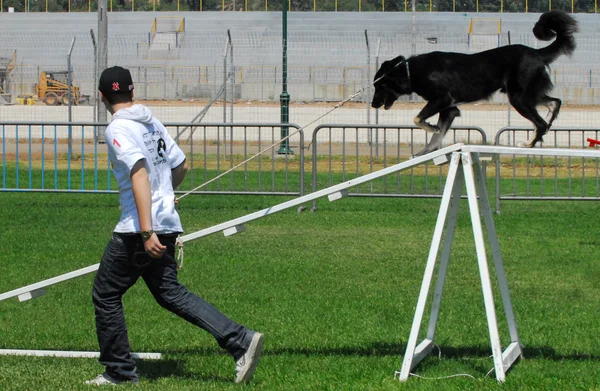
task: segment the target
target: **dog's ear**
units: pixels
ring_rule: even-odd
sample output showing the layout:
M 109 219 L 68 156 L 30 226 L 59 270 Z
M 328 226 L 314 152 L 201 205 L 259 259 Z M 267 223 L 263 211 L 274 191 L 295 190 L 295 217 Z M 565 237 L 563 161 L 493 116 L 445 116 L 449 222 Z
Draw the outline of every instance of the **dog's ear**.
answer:
M 394 66 L 396 66 L 400 63 L 404 61 L 405 61 L 405 57 L 404 57 L 400 55 L 392 60 Z
M 399 56 L 391 60 L 387 60 L 383 62 L 378 71 L 377 71 L 374 79 L 376 80 L 377 79 L 393 70 L 399 63 L 405 60 L 404 56 Z
M 394 70 L 398 65 L 404 61 L 405 61 L 405 57 L 404 57 L 400 55 L 395 58 L 391 60 L 384 61 L 377 72 L 376 73 L 375 79 L 377 79 L 385 74 L 387 74 Z

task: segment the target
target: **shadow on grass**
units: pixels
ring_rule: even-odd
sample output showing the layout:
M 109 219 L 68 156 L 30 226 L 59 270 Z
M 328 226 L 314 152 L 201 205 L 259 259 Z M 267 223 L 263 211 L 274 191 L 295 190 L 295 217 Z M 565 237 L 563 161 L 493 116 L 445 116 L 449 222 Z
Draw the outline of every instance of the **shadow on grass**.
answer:
M 179 378 L 183 378 L 196 381 L 207 381 L 228 383 L 232 383 L 232 377 L 224 377 L 212 375 L 204 375 L 197 373 L 188 372 L 185 368 L 185 360 L 168 359 L 153 361 L 148 361 L 140 360 L 136 362 L 139 374 L 144 378 L 153 381 L 162 378 L 174 377 Z
M 406 345 L 402 343 L 384 342 L 376 342 L 360 346 L 332 347 L 286 347 L 270 348 L 266 344 L 263 356 L 297 355 L 310 356 L 361 356 L 372 357 L 395 356 L 404 356 L 406 349 Z M 574 352 L 576 353 L 563 354 L 548 346 L 536 347 L 526 347 L 524 349 L 524 358 L 529 359 L 540 359 L 558 361 L 566 360 L 581 361 L 600 361 L 600 356 L 592 354 Z M 442 345 L 439 348 L 442 357 L 456 359 L 481 358 L 492 357 L 491 347 L 485 346 L 458 347 Z M 206 356 L 227 354 L 217 349 L 207 348 L 178 349 L 164 352 L 175 355 L 195 355 Z M 435 345 L 430 356 L 438 356 L 438 345 Z
M 359 347 L 320 347 L 310 348 L 296 347 L 267 349 L 263 352 L 263 356 L 283 356 L 300 355 L 308 357 L 315 356 L 350 356 L 373 357 L 395 356 L 402 360 L 407 346 L 401 343 L 376 342 Z M 493 377 L 493 362 L 491 356 L 491 348 L 487 346 L 457 347 L 436 345 L 429 356 L 420 365 L 423 370 L 436 367 L 445 359 L 462 362 L 462 364 L 483 375 Z M 141 360 L 137 362 L 140 375 L 150 381 L 171 377 L 187 379 L 197 381 L 206 381 L 222 383 L 231 383 L 232 378 L 228 376 L 221 376 L 188 372 L 185 367 L 186 358 L 179 359 L 165 359 L 157 361 L 145 361 Z M 600 361 L 600 356 L 591 354 L 581 353 L 561 354 L 551 347 L 547 346 L 540 347 L 524 347 L 524 359 L 536 359 L 558 361 L 570 360 L 575 361 Z M 171 355 L 222 356 L 228 354 L 224 351 L 214 348 L 201 348 L 177 349 L 164 352 Z
M 569 360 L 574 361 L 600 361 L 600 356 L 591 354 L 574 352 L 576 353 L 564 354 L 559 353 L 553 348 L 548 346 L 536 347 L 529 347 L 525 346 L 523 349 L 523 355 L 525 359 L 539 359 L 557 361 Z M 462 347 L 440 346 L 442 357 L 455 358 L 480 358 L 491 357 L 492 355 L 491 347 L 484 346 L 468 347 Z M 434 347 L 433 354 L 437 354 L 437 348 Z
M 269 348 L 267 342 L 265 345 L 265 351 L 261 354 L 265 356 L 295 355 L 314 356 L 399 356 L 404 354 L 405 349 L 405 345 L 398 343 L 376 342 L 371 344 L 361 346 L 335 347 L 289 347 Z M 221 354 L 227 354 L 222 351 L 218 351 L 214 348 L 205 348 L 175 349 L 163 352 L 175 355 L 200 355 L 205 356 Z

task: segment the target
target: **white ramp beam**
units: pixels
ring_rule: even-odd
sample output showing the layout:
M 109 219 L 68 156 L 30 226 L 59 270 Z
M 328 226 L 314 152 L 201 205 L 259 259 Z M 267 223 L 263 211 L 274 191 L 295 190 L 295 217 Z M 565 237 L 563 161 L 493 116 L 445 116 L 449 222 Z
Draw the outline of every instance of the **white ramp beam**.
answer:
M 50 357 L 80 358 L 100 358 L 100 352 L 73 351 L 36 350 L 5 349 L 0 349 L 0 355 L 23 356 Z M 133 358 L 138 359 L 144 359 L 159 360 L 163 357 L 161 353 L 131 353 Z
M 181 238 L 182 242 L 185 242 L 207 236 L 216 232 L 222 231 L 228 228 L 262 218 L 275 213 L 310 202 L 319 198 L 342 192 L 347 189 L 398 172 L 414 167 L 448 154 L 459 151 L 464 145 L 459 143 L 422 156 L 417 157 L 395 165 L 359 177 L 343 183 L 335 185 L 319 191 L 261 210 L 233 220 L 186 235 Z
M 565 157 L 600 158 L 600 151 L 592 149 L 579 149 L 557 148 L 528 148 L 512 147 L 494 146 L 472 145 L 466 145 L 462 148 L 462 152 L 483 154 L 486 155 L 490 154 L 494 155 L 498 154 L 503 155 L 527 155 L 561 157 Z
M 44 288 L 52 285 L 88 274 L 92 273 L 98 270 L 99 264 L 94 265 L 64 274 L 33 284 L 7 292 L 0 295 L 0 301 L 2 301 L 14 297 L 19 297 L 20 302 L 26 300 L 40 296 L 38 293 L 42 292 Z
M 228 236 L 245 231 L 245 223 L 306 203 L 325 196 L 332 196 L 335 200 L 338 195 L 343 195 L 346 189 L 425 163 L 431 160 L 437 160 L 441 157 L 460 150 L 465 146 L 461 142 L 439 150 L 383 169 L 325 189 L 274 206 L 227 222 L 210 227 L 182 237 L 182 243 L 223 231 L 224 235 Z M 49 286 L 94 272 L 98 269 L 99 263 L 91 266 L 68 273 L 11 291 L 0 294 L 0 302 L 9 298 L 21 296 L 21 301 L 37 297 L 34 292 Z

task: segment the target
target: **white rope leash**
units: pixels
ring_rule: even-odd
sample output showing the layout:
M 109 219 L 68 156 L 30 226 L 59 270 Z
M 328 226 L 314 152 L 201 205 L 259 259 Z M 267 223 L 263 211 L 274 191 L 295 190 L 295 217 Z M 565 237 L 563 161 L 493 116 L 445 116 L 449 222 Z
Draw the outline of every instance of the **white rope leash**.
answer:
M 282 142 L 290 138 L 306 128 L 312 124 L 318 121 L 346 103 L 352 100 L 362 93 L 366 88 L 365 86 L 358 91 L 346 99 L 340 102 L 335 106 L 328 111 L 304 126 L 273 144 L 247 159 L 212 179 L 185 193 L 176 199 L 179 200 L 188 195 L 204 187 L 222 177 L 233 171 L 239 167 L 245 164 L 266 152 L 278 145 Z M 310 148 L 311 143 L 306 148 Z
M 181 236 L 178 236 L 175 244 L 177 248 L 176 261 L 178 269 L 180 269 L 183 267 L 184 255 L 183 243 L 180 237 Z
M 366 85 L 344 100 L 337 103 L 334 107 L 304 126 L 261 151 L 256 154 L 221 174 L 214 178 L 187 192 L 177 198 L 179 200 L 188 195 L 204 187 L 250 161 L 276 146 L 295 135 L 309 126 L 318 121 L 332 112 L 363 93 L 367 87 Z M 402 63 L 405 63 L 408 76 L 410 81 L 410 76 L 408 64 L 408 60 L 401 60 L 393 67 L 395 68 L 399 67 Z M 392 71 L 390 70 L 372 82 L 376 83 L 388 75 Z M 306 148 L 309 149 L 312 143 L 312 139 Z
M 258 153 L 235 166 L 225 172 L 176 198 L 177 201 L 194 192 L 204 187 L 229 173 L 266 152 L 288 139 L 295 135 L 310 125 L 314 123 L 355 98 L 363 92 L 367 88 L 364 87 L 346 99 L 342 101 L 325 113 L 301 128 L 276 142 Z M 178 237 L 176 242 L 177 250 L 178 248 L 176 259 L 179 270 L 183 267 L 184 257 L 184 246 L 179 236 Z M 310 148 L 310 143 L 306 149 Z
M 314 123 L 318 121 L 332 112 L 363 93 L 367 87 L 365 86 L 344 100 L 339 102 L 329 110 L 309 123 L 299 129 L 259 152 L 253 156 L 226 171 L 212 179 L 202 184 L 178 197 L 177 200 L 180 200 L 190 194 L 204 187 L 238 168 L 273 148 L 282 142 L 290 138 Z M 178 267 L 182 269 L 183 265 L 184 254 L 183 247 L 183 243 L 178 236 L 176 246 L 178 247 L 177 258 Z M 386 73 L 374 81 L 373 84 L 382 79 L 388 74 Z M 312 144 L 312 139 L 306 148 L 309 149 Z M 399 66 L 402 62 L 401 60 L 394 68 Z M 409 72 L 407 61 L 406 64 L 407 72 Z

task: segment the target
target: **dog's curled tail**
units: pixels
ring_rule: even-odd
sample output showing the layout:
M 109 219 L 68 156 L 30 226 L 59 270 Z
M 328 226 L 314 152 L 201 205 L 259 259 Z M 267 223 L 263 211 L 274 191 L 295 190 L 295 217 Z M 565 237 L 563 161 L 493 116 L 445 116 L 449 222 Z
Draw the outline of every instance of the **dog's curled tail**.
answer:
M 546 62 L 549 63 L 553 61 L 559 56 L 564 54 L 570 56 L 576 48 L 576 44 L 574 35 L 578 30 L 578 25 L 575 19 L 563 11 L 554 10 L 543 13 L 540 18 L 533 28 L 533 32 L 536 38 L 544 41 L 548 41 L 556 37 L 556 40 L 548 46 L 540 50 L 542 53 L 546 54 Z

